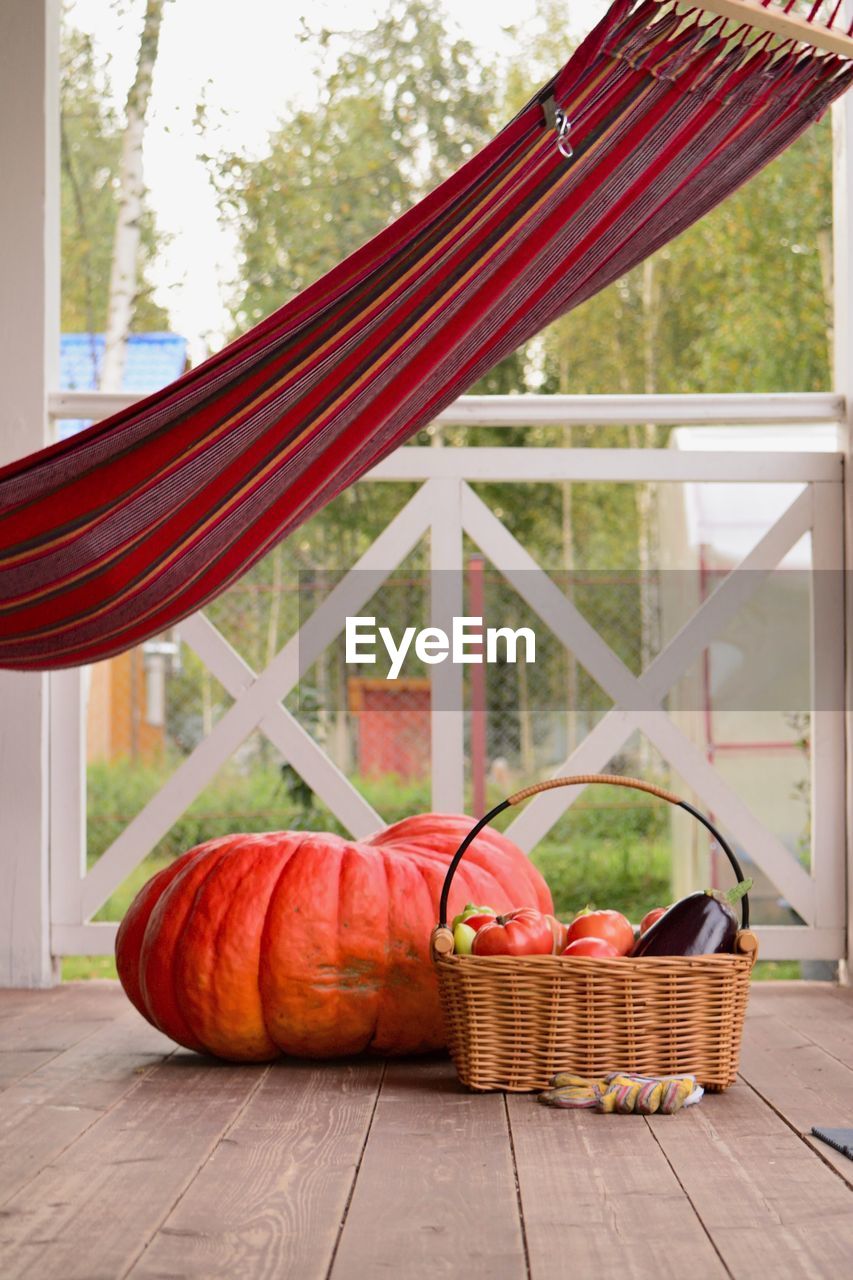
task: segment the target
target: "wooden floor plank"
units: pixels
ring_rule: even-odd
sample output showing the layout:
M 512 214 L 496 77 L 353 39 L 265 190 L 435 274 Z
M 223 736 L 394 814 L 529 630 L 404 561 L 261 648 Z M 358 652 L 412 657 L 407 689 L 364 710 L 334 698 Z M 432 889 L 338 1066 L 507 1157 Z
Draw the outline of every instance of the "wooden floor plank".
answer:
M 0 1204 L 4 1203 L 140 1081 L 141 1074 L 151 1069 L 176 1048 L 173 1043 L 146 1022 L 133 1010 L 125 1007 L 120 1016 L 103 1021 L 95 1031 L 0 1093 Z
M 0 991 L 0 1065 L 7 1054 L 35 1052 L 46 1055 L 62 1052 L 98 1029 L 130 1007 L 118 983 L 90 983 L 80 982 L 47 990 L 27 991 Z
M 757 990 L 754 985 L 750 999 L 752 1022 L 761 1017 L 771 1017 L 788 1024 L 853 1070 L 853 990 L 840 988 L 826 982 L 789 983 L 781 989 L 778 984 L 759 984 Z
M 728 1275 L 643 1117 L 548 1109 L 528 1095 L 508 1097 L 508 1102 L 532 1280 L 551 1280 L 557 1259 L 571 1260 L 571 1272 L 579 1277 L 595 1276 L 602 1280 L 700 1280 Z
M 70 983 L 40 988 L 0 988 L 0 1025 L 14 1016 L 44 1007 L 50 1002 L 57 1006 L 66 1004 L 65 990 L 76 988 L 81 989 L 90 984 Z
M 45 990 L 0 990 L 0 1093 L 61 1053 L 102 1028 L 129 1007 L 118 983 L 89 983 L 81 982 Z
M 45 1169 L 24 1190 L 6 1204 L 0 1223 L 0 1273 L 7 1280 L 116 1280 L 125 1275 L 262 1080 L 266 1068 L 221 1064 L 181 1051 L 141 1079 L 137 1086 Z
M 363 1060 L 347 1064 L 275 1063 L 225 1140 L 220 1143 L 130 1273 L 132 1280 L 180 1276 L 184 1279 L 297 1277 L 301 1280 L 321 1280 L 327 1273 L 372 1115 L 382 1074 L 381 1062 Z
M 6 1050 L 0 1047 L 0 1093 L 58 1055 L 61 1050 L 54 1049 Z
M 569 1274 L 605 1280 L 715 1280 L 765 1274 L 779 1280 L 853 1275 L 853 1191 L 837 1174 L 850 1178 L 853 1163 L 799 1136 L 814 1123 L 853 1126 L 853 996 L 822 983 L 754 986 L 742 1056 L 744 1082 L 675 1117 L 616 1117 L 549 1111 L 529 1096 L 473 1095 L 461 1089 L 448 1062 L 434 1059 L 390 1064 L 372 1116 L 380 1064 L 278 1064 L 271 1069 L 223 1065 L 180 1051 L 164 1062 L 173 1045 L 130 1010 L 116 984 L 79 985 L 54 992 L 0 993 L 0 1080 L 0 1198 L 0 1275 L 3 1280 L 99 1280 L 222 1277 L 322 1280 L 334 1250 L 332 1280 L 369 1280 L 378 1275 L 523 1280 L 529 1275 L 517 1201 L 524 1205 L 531 1280 Z
M 711 1095 L 700 1104 L 673 1117 L 649 1117 L 648 1124 L 735 1280 L 754 1280 L 755 1275 L 772 1276 L 774 1280 L 835 1280 L 850 1273 L 853 1262 L 853 1198 L 849 1189 L 751 1089 L 738 1083 L 722 1095 Z
M 404 1277 L 408 1280 L 433 1280 L 440 1276 L 524 1280 L 527 1273 L 504 1102 L 501 1094 L 475 1095 L 462 1090 L 449 1063 L 441 1059 L 389 1064 L 332 1271 L 332 1280 L 362 1280 L 383 1275 Z
M 88 1016 L 93 1012 L 102 1019 L 127 1001 L 118 980 L 93 980 L 62 983 L 50 988 L 34 989 L 16 989 L 0 988 L 0 1032 L 4 1041 L 11 1035 L 13 1026 L 28 1025 L 38 1039 L 50 1030 L 54 1020 L 61 1022 L 75 1016 L 85 1009 Z
M 24 988 L 0 988 L 0 1025 L 13 1016 L 18 1014 L 22 1010 L 31 1009 L 44 1001 L 57 987 L 28 989 Z
M 848 1022 L 848 1011 L 838 1004 L 840 1015 L 829 1029 L 821 1024 L 822 1013 L 815 1007 L 807 1036 L 790 1024 L 792 1019 L 805 1018 L 806 1012 L 797 1002 L 776 1000 L 774 1007 L 784 1004 L 787 1020 L 768 1014 L 755 1015 L 749 1020 L 741 1055 L 741 1075 L 815 1150 L 816 1154 L 828 1163 L 853 1187 L 853 1162 L 810 1134 L 812 1126 L 853 1128 L 853 1069 L 809 1037 L 831 1035 L 836 1051 L 843 1051 Z M 848 1023 L 853 1023 L 853 1011 L 851 1007 Z

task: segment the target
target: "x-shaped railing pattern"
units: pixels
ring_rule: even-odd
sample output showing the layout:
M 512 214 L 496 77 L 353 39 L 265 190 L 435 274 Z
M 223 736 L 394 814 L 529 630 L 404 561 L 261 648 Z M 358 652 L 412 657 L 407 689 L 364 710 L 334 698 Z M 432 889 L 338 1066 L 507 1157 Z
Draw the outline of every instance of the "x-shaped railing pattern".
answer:
M 634 675 L 467 483 L 460 482 L 456 530 L 464 530 L 607 694 L 614 703 L 556 772 L 599 772 L 635 731 L 640 730 L 744 847 L 806 923 L 835 928 L 843 924 L 843 850 L 839 852 L 840 877 L 827 865 L 819 878 L 809 873 L 745 804 L 662 707 L 666 695 L 802 537 L 811 531 L 815 555 L 838 513 L 816 501 L 816 485 L 809 483 L 736 569 L 726 577 L 639 677 Z M 82 918 L 88 918 L 171 826 L 252 731 L 264 733 L 355 837 L 382 827 L 382 819 L 281 702 L 343 628 L 347 616 L 360 612 L 387 578 L 427 532 L 440 526 L 446 543 L 448 487 L 445 481 L 428 479 L 261 674 L 255 673 L 202 613 L 183 623 L 180 632 L 234 700 L 215 726 L 81 881 Z M 840 601 L 816 588 L 813 638 L 816 683 L 824 685 L 818 706 L 839 708 L 813 712 L 813 754 L 820 755 L 821 736 L 837 730 L 831 717 L 843 714 L 843 690 L 833 686 L 843 670 L 835 645 L 844 643 Z M 510 826 L 508 834 L 525 849 L 534 847 L 577 796 L 564 788 L 535 798 Z M 831 827 L 843 810 L 843 772 L 834 766 L 826 773 L 814 772 L 815 848 L 833 843 Z M 433 569 L 447 568 L 433 557 Z M 456 731 L 463 732 L 460 711 Z

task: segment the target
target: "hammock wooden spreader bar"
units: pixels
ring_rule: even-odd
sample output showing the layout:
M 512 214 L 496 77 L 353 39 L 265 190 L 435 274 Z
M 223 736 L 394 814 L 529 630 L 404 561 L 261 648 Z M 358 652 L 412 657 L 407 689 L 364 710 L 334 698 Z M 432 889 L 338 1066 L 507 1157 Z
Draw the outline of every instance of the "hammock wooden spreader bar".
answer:
M 654 0 L 618 0 L 565 66 L 478 155 L 373 240 L 229 347 L 160 392 L 82 433 L 0 470 L 0 667 L 47 670 L 107 657 L 164 630 L 214 598 L 287 534 L 424 425 L 494 365 L 550 322 L 606 286 L 714 207 L 798 137 L 851 82 L 851 62 L 839 56 Z
M 817 16 L 824 7 L 824 0 L 817 0 L 805 17 L 794 11 L 795 0 L 789 0 L 783 8 L 771 0 L 697 0 L 696 8 L 738 23 L 745 23 L 755 30 L 770 33 L 786 40 L 799 41 L 815 49 L 833 53 L 848 59 L 853 58 L 853 22 L 839 28 L 835 25 L 839 18 L 843 21 L 843 0 L 836 0 L 831 4 L 827 23 L 821 22 Z

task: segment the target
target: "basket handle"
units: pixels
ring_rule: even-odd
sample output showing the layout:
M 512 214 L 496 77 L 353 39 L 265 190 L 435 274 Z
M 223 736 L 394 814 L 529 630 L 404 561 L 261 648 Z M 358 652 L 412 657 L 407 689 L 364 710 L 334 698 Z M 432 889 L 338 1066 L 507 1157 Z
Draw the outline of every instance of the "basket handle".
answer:
M 594 783 L 615 785 L 647 792 L 687 811 L 711 833 L 725 853 L 740 883 L 744 878 L 741 867 L 729 844 L 712 822 L 691 804 L 674 793 L 656 785 L 638 779 L 606 774 L 587 774 L 550 779 L 524 788 L 501 802 L 478 821 L 459 846 L 448 867 L 440 898 L 438 929 L 447 929 L 447 905 L 451 884 L 458 865 L 467 850 L 480 831 L 500 813 L 538 793 L 564 786 L 583 785 Z M 749 928 L 749 911 L 748 894 L 744 894 L 741 900 L 742 931 Z

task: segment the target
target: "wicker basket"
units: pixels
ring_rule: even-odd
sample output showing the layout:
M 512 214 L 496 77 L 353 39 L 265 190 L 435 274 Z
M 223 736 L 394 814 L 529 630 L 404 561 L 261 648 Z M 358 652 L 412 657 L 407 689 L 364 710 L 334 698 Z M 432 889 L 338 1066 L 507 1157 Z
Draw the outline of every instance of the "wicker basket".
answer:
M 728 843 L 704 815 L 672 793 L 638 780 L 609 775 L 586 775 L 556 779 L 522 790 L 500 804 L 476 824 L 451 860 L 440 899 L 440 922 L 432 934 L 432 955 L 436 966 L 449 1050 L 462 1083 L 475 1090 L 529 1091 L 544 1088 L 559 1070 L 594 1078 L 616 1070 L 655 1074 L 694 1073 L 708 1091 L 723 1091 L 736 1076 L 752 966 L 757 956 L 757 939 L 749 930 L 748 897 L 742 898 L 742 927 L 737 936 L 737 953 L 687 957 L 570 958 L 561 956 L 485 957 L 454 955 L 452 934 L 447 924 L 447 900 L 457 865 L 478 832 L 500 812 L 541 791 L 561 786 L 604 782 L 646 791 L 688 811 L 714 835 L 741 881 L 742 871 Z

